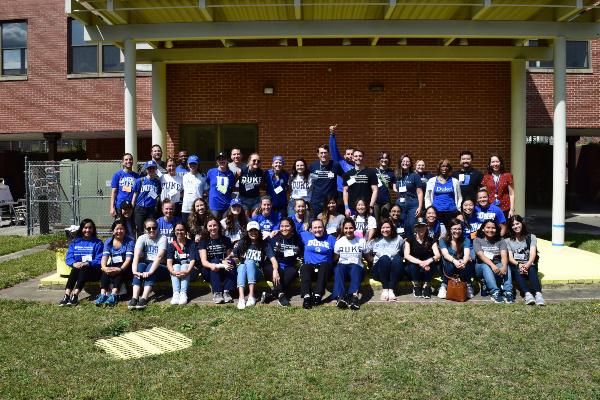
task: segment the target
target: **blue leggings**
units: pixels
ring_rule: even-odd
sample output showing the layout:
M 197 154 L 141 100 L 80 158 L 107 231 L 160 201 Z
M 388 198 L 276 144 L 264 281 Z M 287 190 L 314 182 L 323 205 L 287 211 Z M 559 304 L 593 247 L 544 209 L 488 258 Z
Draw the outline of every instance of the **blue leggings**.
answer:
M 350 295 L 358 292 L 364 275 L 364 268 L 357 264 L 338 264 L 335 268 L 335 273 L 333 293 L 333 298 L 340 298 L 347 294 Z M 346 291 L 346 280 L 349 276 L 350 280 L 350 283 Z

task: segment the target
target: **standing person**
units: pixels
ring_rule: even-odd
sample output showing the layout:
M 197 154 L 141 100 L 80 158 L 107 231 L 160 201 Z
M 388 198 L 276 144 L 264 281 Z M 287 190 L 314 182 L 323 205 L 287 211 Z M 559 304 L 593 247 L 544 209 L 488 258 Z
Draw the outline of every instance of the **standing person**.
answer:
M 198 167 L 199 159 L 195 154 L 188 157 L 188 166 L 190 171 L 184 175 L 182 179 L 183 189 L 182 214 L 182 220 L 187 221 L 193 209 L 192 206 L 196 199 L 203 198 L 207 189 L 206 180 L 206 176 L 200 172 Z
M 248 222 L 248 219 L 244 211 L 239 198 L 233 198 L 230 202 L 230 208 L 225 212 L 224 217 L 221 221 L 221 225 L 223 230 L 223 235 L 230 239 L 233 244 L 237 243 L 245 233 L 245 228 Z
M 285 216 L 280 223 L 280 230 L 275 236 L 269 239 L 269 244 L 272 249 L 276 260 L 275 264 L 269 263 L 265 263 L 262 268 L 265 279 L 273 283 L 273 295 L 271 296 L 264 294 L 266 303 L 268 297 L 273 297 L 277 299 L 280 306 L 289 306 L 289 290 L 298 274 L 297 263 L 303 252 L 303 245 L 301 240 L 295 229 L 294 224 L 291 218 Z
M 189 229 L 189 233 L 191 238 L 197 243 L 201 240 L 201 234 L 204 229 L 205 223 L 207 219 L 210 214 L 206 200 L 202 198 L 197 198 L 192 205 L 192 212 L 189 216 L 186 222 Z
M 134 250 L 134 255 L 132 267 L 133 279 L 133 288 L 132 297 L 128 304 L 128 309 L 143 309 L 147 307 L 148 302 L 148 298 L 157 279 L 161 278 L 168 275 L 166 266 L 162 263 L 166 253 L 167 242 L 166 237 L 158 235 L 158 227 L 156 221 L 150 218 L 144 221 L 144 228 L 146 232 L 137 239 Z M 143 284 L 143 292 L 141 288 Z
M 334 297 L 338 296 L 336 306 L 341 309 L 345 309 L 349 307 L 354 310 L 360 309 L 360 301 L 358 296 L 360 285 L 364 276 L 363 253 L 367 252 L 366 239 L 357 237 L 354 235 L 356 228 L 354 220 L 348 216 L 342 224 L 342 231 L 343 235 L 335 242 L 334 249 L 334 260 L 337 264 L 335 269 L 334 290 Z M 350 277 L 350 283 L 346 290 L 346 279 Z
M 368 201 L 368 207 L 369 213 L 373 214 L 375 204 L 378 194 L 378 180 L 374 170 L 366 167 L 363 163 L 363 153 L 360 149 L 355 149 L 353 155 L 354 168 L 343 174 L 343 198 L 346 217 L 352 216 L 356 210 L 352 209 L 358 200 L 361 199 Z
M 422 215 L 424 200 L 423 201 L 425 184 L 423 183 L 419 174 L 413 171 L 413 166 L 411 158 L 408 154 L 402 154 L 398 162 L 398 168 L 396 172 L 396 181 L 394 186 L 394 190 L 399 193 L 396 202 L 401 207 L 402 215 L 402 219 L 404 223 L 404 230 L 407 237 L 412 237 L 414 222 L 417 217 Z
M 368 211 L 365 200 L 359 199 L 356 203 L 355 207 L 356 211 L 356 215 L 352 217 L 355 222 L 355 230 L 354 235 L 360 238 L 364 238 L 366 241 L 370 240 L 374 237 L 377 227 L 377 223 L 375 219 Z
M 138 174 L 132 170 L 133 166 L 133 156 L 129 153 L 124 153 L 122 160 L 122 169 L 114 174 L 111 181 L 111 189 L 110 208 L 109 212 L 112 217 L 118 217 L 118 211 L 121 207 L 121 204 L 125 201 L 131 202 L 133 198 L 133 188 L 137 179 L 140 178 Z
M 288 206 L 288 215 L 293 215 L 294 211 L 295 201 L 297 199 L 303 199 L 308 208 L 307 212 L 310 212 L 309 200 L 310 200 L 312 188 L 310 177 L 306 162 L 303 158 L 300 158 L 295 161 L 293 166 L 289 184 L 291 189 L 290 198 Z
M 538 276 L 537 257 L 537 239 L 535 235 L 528 232 L 525 222 L 520 215 L 514 215 L 509 221 L 509 237 L 505 240 L 507 245 L 509 266 L 511 270 L 511 274 L 517 282 L 522 297 L 523 297 L 525 304 L 530 305 L 536 304 L 541 306 L 545 306 L 540 280 Z
M 304 200 L 300 198 L 295 200 L 295 205 L 294 210 L 295 210 L 293 214 L 290 218 L 294 224 L 295 228 L 295 232 L 298 234 L 309 229 L 309 216 L 308 216 L 306 204 Z
M 227 160 L 224 153 L 219 153 L 216 159 L 217 167 L 209 170 L 207 174 L 207 185 L 209 188 L 209 208 L 214 216 L 218 219 L 222 218 L 223 214 L 229 207 L 232 196 L 232 190 L 235 180 L 234 175 L 227 166 Z
M 188 231 L 186 225 L 182 222 L 177 222 L 174 227 L 171 235 L 172 239 L 168 241 L 166 256 L 167 264 L 167 268 L 171 277 L 172 289 L 173 292 L 171 301 L 171 305 L 183 305 L 187 304 L 188 298 L 187 293 L 192 271 L 197 261 L 197 252 L 195 242 L 187 237 Z
M 453 178 L 457 179 L 460 185 L 462 196 L 465 197 L 476 198 L 477 190 L 481 187 L 481 183 L 483 178 L 483 173 L 480 171 L 472 167 L 472 163 L 474 157 L 472 152 L 468 150 L 461 151 L 459 158 L 460 160 L 461 169 L 452 174 Z
M 235 147 L 231 149 L 230 156 L 232 161 L 228 165 L 229 170 L 233 173 L 234 177 L 237 177 L 241 171 L 242 168 L 246 167 L 246 165 L 243 161 L 243 157 L 241 149 Z M 236 180 L 232 189 L 232 196 L 237 197 L 239 193 L 239 181 Z
M 101 268 L 102 274 L 100 280 L 100 287 L 101 291 L 95 302 L 96 306 L 100 306 L 104 305 L 113 306 L 117 304 L 119 298 L 118 293 L 127 275 L 131 275 L 130 268 L 132 263 L 135 241 L 131 237 L 127 236 L 127 230 L 126 226 L 122 220 L 116 219 L 111 226 L 112 236 L 104 242 L 101 264 Z
M 342 222 L 345 219 L 345 215 L 339 212 L 339 210 L 336 199 L 336 196 L 328 196 L 325 202 L 326 206 L 322 213 L 318 215 L 318 219 L 322 221 L 325 227 L 326 232 L 331 235 L 336 236 L 341 227 Z
M 83 219 L 80 224 L 73 241 L 69 244 L 66 255 L 66 263 L 71 269 L 66 285 L 63 298 L 59 301 L 59 306 L 74 306 L 79 303 L 78 296 L 87 281 L 100 279 L 101 273 L 101 263 L 103 247 L 102 241 L 97 238 L 97 232 L 95 224 L 91 219 Z
M 180 218 L 175 216 L 173 203 L 169 200 L 165 199 L 162 204 L 162 210 L 163 216 L 158 219 L 157 223 L 159 231 L 159 235 L 166 236 L 168 243 L 173 239 L 173 234 L 175 226 L 179 221 L 180 223 Z
M 426 185 L 429 180 L 430 179 L 435 176 L 431 173 L 426 171 L 426 165 L 424 160 L 418 160 L 415 164 L 415 172 L 419 177 L 421 181 L 421 187 L 423 191 L 423 193 L 425 193 Z
M 427 224 L 423 218 L 419 217 L 415 222 L 414 230 L 414 236 L 408 238 L 404 246 L 404 258 L 407 263 L 406 268 L 407 274 L 411 277 L 414 297 L 418 298 L 422 297 L 427 299 L 431 298 L 431 282 L 434 263 L 440 260 L 440 254 L 437 242 L 427 235 Z
M 450 221 L 448 225 L 449 229 L 444 237 L 439 238 L 439 244 L 442 257 L 443 266 L 442 273 L 442 284 L 437 295 L 441 299 L 445 299 L 447 292 L 448 277 L 459 276 L 461 280 L 467 284 L 467 298 L 474 298 L 474 293 L 471 281 L 474 271 L 474 267 L 471 258 L 472 252 L 470 239 L 465 237 L 463 233 L 463 222 L 459 219 L 455 218 Z
M 271 197 L 274 211 L 278 212 L 283 216 L 287 216 L 287 195 L 290 176 L 283 168 L 284 164 L 284 160 L 282 156 L 273 156 L 272 169 L 267 170 L 265 174 L 265 181 L 266 193 Z
M 176 172 L 176 160 L 172 157 L 168 157 L 166 165 L 167 173 L 162 175 L 160 178 L 161 186 L 161 202 L 168 200 L 171 202 L 174 208 L 174 215 L 181 216 L 181 207 L 183 187 L 183 179 L 181 175 Z
M 507 227 L 506 220 L 503 212 L 495 205 L 489 203 L 489 196 L 487 190 L 483 187 L 477 191 L 477 203 L 475 206 L 475 214 L 478 222 L 477 229 L 485 221 L 490 219 L 495 221 L 500 227 L 500 234 L 502 238 L 506 235 Z
M 318 160 L 312 163 L 309 168 L 311 183 L 312 181 L 312 193 L 310 201 L 313 216 L 320 214 L 325 206 L 325 199 L 331 196 L 337 197 L 337 176 L 343 175 L 343 171 L 339 164 L 334 161 L 329 159 L 329 149 L 327 145 L 321 145 L 318 149 Z
M 155 218 L 157 209 L 158 200 L 161 194 L 161 187 L 160 180 L 156 174 L 157 170 L 157 165 L 152 159 L 144 164 L 147 175 L 137 179 L 133 188 L 133 195 L 132 202 L 134 205 L 134 217 L 138 236 L 143 235 L 144 231 L 144 221 L 149 218 Z
M 508 267 L 508 254 L 506 242 L 500 236 L 500 229 L 497 223 L 492 220 L 486 220 L 481 226 L 479 230 L 473 246 L 478 260 L 476 266 L 476 275 L 481 279 L 485 280 L 486 288 L 491 294 L 492 302 L 499 303 L 505 302 L 509 304 L 514 303 L 514 297 L 512 291 L 512 278 L 510 269 Z
M 123 201 L 120 208 L 118 210 L 118 214 L 117 219 L 120 219 L 126 227 L 126 234 L 135 241 L 136 237 L 136 232 L 137 232 L 134 218 L 133 213 L 133 206 L 131 202 L 127 201 Z
M 259 269 L 262 263 L 266 261 L 270 262 L 275 270 L 277 266 L 277 262 L 273 254 L 272 248 L 268 244 L 263 238 L 260 232 L 260 227 L 256 221 L 250 221 L 246 228 L 246 233 L 238 243 L 234 246 L 233 253 L 233 257 L 237 264 L 237 285 L 239 293 L 237 308 L 242 309 L 256 305 L 255 286 Z M 249 289 L 249 294 L 247 300 L 245 300 L 244 291 L 247 282 Z
M 264 173 L 260 167 L 261 163 L 260 156 L 256 153 L 252 153 L 249 158 L 248 166 L 242 168 L 236 177 L 239 184 L 239 197 L 246 212 L 248 217 L 251 217 L 254 210 L 260 206 L 260 189 L 262 185 Z
M 353 157 L 354 147 L 346 147 L 345 152 L 343 158 L 338 150 L 335 132 L 337 128 L 337 124 L 329 127 L 329 148 L 331 155 L 332 160 L 338 163 L 342 169 L 343 173 L 341 174 L 337 176 L 337 185 L 338 197 L 337 199 L 339 203 L 343 203 L 343 181 L 342 174 L 347 172 L 354 167 Z
M 178 152 L 176 172 L 178 176 L 182 176 L 189 172 L 188 161 L 188 151 L 183 149 Z
M 167 173 L 166 169 L 166 165 L 164 161 L 162 161 L 163 152 L 161 146 L 157 144 L 153 144 L 151 148 L 151 160 L 155 162 L 157 166 L 156 174 L 159 179 L 163 174 Z M 140 174 L 140 176 L 146 176 L 147 172 L 145 165 L 144 168 Z
M 262 196 L 260 204 L 260 209 L 259 213 L 252 218 L 252 221 L 256 221 L 259 225 L 262 234 L 265 239 L 270 236 L 274 236 L 279 229 L 279 225 L 281 218 L 280 213 L 272 210 L 272 202 L 269 196 Z
M 205 281 L 210 282 L 212 293 L 213 291 L 213 303 L 218 304 L 229 303 L 233 302 L 232 294 L 235 289 L 237 272 L 232 262 L 228 259 L 231 254 L 233 246 L 231 240 L 222 234 L 221 227 L 218 220 L 213 216 L 209 216 L 206 222 L 205 229 L 202 234 L 202 237 L 198 245 L 198 249 L 202 266 L 201 273 Z
M 399 236 L 400 236 L 405 240 L 408 236 L 405 229 L 405 224 L 402 218 L 402 208 L 397 204 L 393 204 L 390 210 L 390 221 L 392 224 L 393 228 Z M 411 231 L 412 233 L 412 228 Z
M 325 288 L 333 267 L 333 253 L 336 240 L 335 237 L 325 232 L 325 227 L 323 223 L 319 218 L 312 221 L 310 231 L 303 232 L 300 234 L 304 247 L 303 264 L 300 271 L 301 287 L 301 296 L 303 299 L 303 308 L 308 309 L 321 304 L 325 292 Z M 316 275 L 316 284 L 313 291 L 311 288 L 311 282 Z
M 403 252 L 404 240 L 397 232 L 392 221 L 388 218 L 384 218 L 373 240 L 367 242 L 367 259 L 372 266 L 371 273 L 374 279 L 382 283 L 381 301 L 396 301 L 395 290 L 398 282 L 402 275 L 404 267 L 403 258 Z
M 395 184 L 396 180 L 394 172 L 390 167 L 391 158 L 390 154 L 386 152 L 381 152 L 379 159 L 379 166 L 375 171 L 378 183 L 378 192 L 375 204 L 374 215 L 376 220 L 379 221 L 383 218 L 389 217 L 389 211 L 391 207 L 391 191 Z
M 427 183 L 425 194 L 425 206 L 428 207 L 432 205 L 438 210 L 438 217 L 444 225 L 451 219 L 456 217 L 459 213 L 462 201 L 462 197 L 460 187 L 458 180 L 451 177 L 452 167 L 449 160 L 445 159 L 440 161 L 438 165 L 437 176 L 430 179 Z
M 497 154 L 492 154 L 489 159 L 487 171 L 482 180 L 482 185 L 485 186 L 490 196 L 489 203 L 498 206 L 503 212 L 506 218 L 510 218 L 514 212 L 515 203 L 514 182 L 512 174 L 506 171 L 502 157 Z

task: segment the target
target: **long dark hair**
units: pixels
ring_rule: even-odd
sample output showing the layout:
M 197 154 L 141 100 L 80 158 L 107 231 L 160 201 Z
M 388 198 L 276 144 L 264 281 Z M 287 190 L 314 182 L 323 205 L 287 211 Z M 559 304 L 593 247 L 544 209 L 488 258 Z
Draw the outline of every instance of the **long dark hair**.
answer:
M 298 246 L 300 248 L 302 244 L 301 238 L 296 230 L 295 223 L 291 217 L 285 217 L 281 219 L 280 223 L 286 221 L 290 224 L 291 229 L 290 230 L 290 238 L 294 245 Z M 273 249 L 274 252 L 282 252 L 282 249 L 280 247 L 280 243 L 276 241 L 276 243 Z M 280 237 L 284 237 L 280 231 L 274 238 Z
M 188 218 L 187 225 L 191 234 L 200 234 L 203 229 L 207 217 L 210 213 L 207 201 L 200 197 L 193 201 L 191 213 Z M 195 204 L 199 201 L 203 202 L 205 206 L 205 214 L 201 215 L 197 214 L 195 210 Z
M 91 224 L 92 228 L 92 238 L 96 238 L 97 236 L 97 231 L 96 226 L 93 220 L 88 218 L 82 220 L 76 233 L 76 237 L 78 238 L 82 238 L 83 236 L 83 229 L 88 223 Z
M 476 203 L 471 197 L 467 197 L 463 199 L 461 205 L 461 214 L 463 217 L 465 223 L 467 223 L 467 220 L 468 218 L 464 211 L 463 206 L 466 201 L 470 201 L 472 202 L 474 207 L 475 207 Z M 472 216 L 474 213 L 474 208 L 473 211 Z
M 496 153 L 492 153 L 494 154 L 491 154 L 488 160 L 488 164 L 487 169 L 488 173 L 491 174 L 493 173 L 493 170 L 491 166 L 491 160 L 493 157 L 497 157 L 500 162 L 499 172 L 501 174 L 505 172 L 505 167 L 503 158 L 498 154 Z
M 299 158 L 294 161 L 292 168 L 292 172 L 291 179 L 297 178 L 295 177 L 299 175 L 299 173 L 296 169 L 296 163 L 300 161 L 304 164 L 305 170 L 304 169 L 304 174 L 302 175 L 305 182 L 308 181 L 309 176 L 309 172 L 307 166 L 307 164 L 304 158 Z
M 235 229 L 235 223 L 236 217 L 238 223 L 240 227 L 240 231 L 243 233 L 245 232 L 245 228 L 248 222 L 247 216 L 245 212 L 242 207 L 241 212 L 237 215 L 231 212 L 231 206 L 225 213 L 224 217 L 225 221 L 225 232 L 233 232 Z
M 345 224 L 350 223 L 354 228 L 356 232 L 356 225 L 355 220 L 351 217 L 345 217 L 341 225 L 341 229 L 340 229 L 337 237 L 338 239 L 344 236 L 345 236 L 343 232 Z
M 500 227 L 496 221 L 492 219 L 487 219 L 482 223 L 477 232 L 477 237 L 480 238 L 486 238 L 484 231 L 484 227 L 489 223 L 491 223 L 495 225 L 496 231 L 494 238 L 491 240 L 495 241 L 499 241 L 501 239 L 500 232 Z
M 247 251 L 252 242 L 251 238 L 249 236 L 249 232 L 245 232 L 242 237 L 236 245 L 237 246 L 239 246 L 240 250 L 240 254 L 244 255 Z M 264 250 L 265 246 L 267 243 L 263 238 L 262 233 L 259 229 L 259 232 L 256 245 L 262 250 Z
M 413 170 L 413 163 L 412 159 L 408 153 L 403 153 L 400 157 L 397 164 L 397 170 L 395 171 L 397 176 L 403 176 L 403 172 L 402 167 L 401 165 L 404 158 L 408 158 L 410 162 L 409 168 L 408 170 L 408 174 L 412 172 Z
M 522 226 L 521 231 L 521 236 L 526 239 L 530 234 L 527 228 L 526 222 L 524 221 L 523 217 L 517 214 L 514 215 L 514 216 L 510 218 L 507 222 L 508 226 L 508 235 L 511 240 L 516 240 L 516 232 L 513 231 L 513 227 L 512 226 L 514 221 L 520 222 Z
M 383 238 L 383 236 L 381 232 L 381 227 L 385 224 L 389 224 L 391 229 L 391 234 L 389 238 L 394 239 L 398 236 L 396 227 L 391 219 L 392 218 L 383 218 L 380 223 L 373 238 L 373 240 Z
M 175 223 L 172 230 L 171 235 L 172 239 L 173 238 L 172 242 L 176 242 L 177 241 L 177 237 L 175 231 L 176 231 L 176 227 L 180 225 L 184 227 L 186 240 L 191 240 L 186 238 L 189 233 L 189 229 L 187 225 L 182 221 L 178 221 L 180 222 Z
M 368 229 L 368 220 L 371 215 L 370 212 L 370 208 L 368 207 L 368 203 L 369 203 L 366 199 L 362 198 L 358 198 L 355 203 L 354 206 L 355 211 L 356 209 L 356 205 L 362 200 L 365 205 L 365 212 L 363 217 L 365 220 L 365 227 L 363 230 L 363 238 L 368 239 L 367 235 Z M 352 217 L 347 217 L 342 224 L 342 228 L 340 234 L 341 235 L 343 235 L 343 226 L 347 218 L 349 218 L 353 220 L 356 230 L 356 225 L 355 223 L 356 219 L 359 215 L 357 210 L 357 214 Z
M 451 243 L 453 239 L 451 231 L 451 227 L 455 225 L 459 225 L 463 230 L 463 222 L 457 218 L 453 218 L 446 224 L 447 230 L 443 240 L 447 243 L 446 244 L 451 246 Z M 464 240 L 465 240 L 464 236 L 461 231 L 461 234 L 456 241 L 456 256 L 455 258 L 459 259 L 463 258 L 464 254 Z
M 336 195 L 328 195 L 324 203 L 324 208 L 322 212 L 321 213 L 321 220 L 323 223 L 325 227 L 329 221 L 330 216 L 332 215 L 330 211 L 329 212 L 328 204 L 333 201 L 337 204 L 337 199 Z M 337 207 L 333 210 L 335 211 L 336 215 L 339 215 L 337 208 Z
M 218 228 L 218 232 L 219 238 L 221 238 L 223 234 L 222 232 L 222 228 L 219 220 L 211 214 L 205 220 L 205 221 L 201 235 L 201 240 L 205 240 L 209 239 L 210 235 L 207 228 L 209 222 L 214 220 L 217 224 Z

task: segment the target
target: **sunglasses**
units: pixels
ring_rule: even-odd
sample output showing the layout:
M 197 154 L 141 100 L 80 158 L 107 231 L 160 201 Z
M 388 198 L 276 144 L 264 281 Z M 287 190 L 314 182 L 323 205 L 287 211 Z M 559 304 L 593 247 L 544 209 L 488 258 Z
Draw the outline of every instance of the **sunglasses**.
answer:
M 155 227 L 146 227 L 145 229 L 150 232 L 151 231 L 156 231 L 157 229 L 157 227 L 153 226 Z

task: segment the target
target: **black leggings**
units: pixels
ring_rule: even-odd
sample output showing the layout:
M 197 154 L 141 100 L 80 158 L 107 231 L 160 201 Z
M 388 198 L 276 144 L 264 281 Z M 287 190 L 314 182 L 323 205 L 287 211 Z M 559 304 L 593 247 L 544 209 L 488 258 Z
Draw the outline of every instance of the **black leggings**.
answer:
M 110 290 L 111 283 L 113 288 L 119 290 L 124 280 L 123 274 L 122 272 L 116 275 L 109 275 L 103 272 L 101 276 L 100 283 L 100 288 L 107 291 L 111 291 Z
M 314 293 L 323 296 L 325 291 L 325 287 L 331 274 L 332 268 L 331 264 L 327 263 L 323 263 L 319 264 L 302 264 L 300 278 L 301 276 L 301 296 L 303 297 L 311 293 L 311 282 L 316 274 L 317 280 Z M 314 272 L 316 268 L 318 272 Z
M 287 294 L 286 292 L 296 278 L 298 272 L 296 268 L 291 266 L 287 266 L 284 270 L 278 269 L 280 276 L 280 282 L 276 286 L 274 283 L 273 291 L 277 296 L 281 293 Z M 263 274 L 266 280 L 273 282 L 273 268 L 271 264 L 265 264 L 263 267 Z
M 65 288 L 71 290 L 75 288 L 80 291 L 84 288 L 85 283 L 88 281 L 95 281 L 99 279 L 101 274 L 100 268 L 92 267 L 88 265 L 80 268 L 72 268 Z
M 144 223 L 146 219 L 151 218 L 155 218 L 156 214 L 155 208 L 147 208 L 136 206 L 134 209 L 134 218 L 138 237 L 144 234 Z

